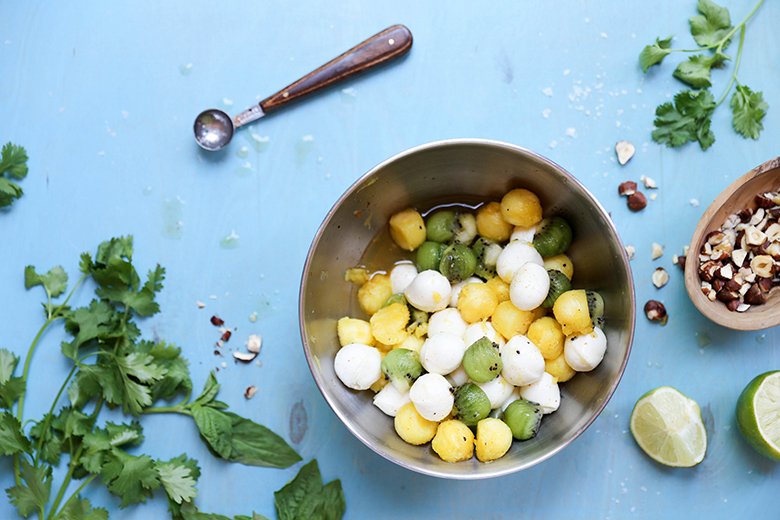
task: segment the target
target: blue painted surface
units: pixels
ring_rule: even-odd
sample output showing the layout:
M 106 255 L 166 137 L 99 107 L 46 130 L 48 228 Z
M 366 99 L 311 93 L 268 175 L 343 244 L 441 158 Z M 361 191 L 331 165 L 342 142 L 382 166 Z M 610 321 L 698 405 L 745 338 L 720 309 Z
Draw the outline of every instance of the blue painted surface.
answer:
M 251 332 L 263 335 L 262 366 L 229 364 L 219 372 L 221 396 L 232 408 L 292 440 L 305 460 L 317 457 L 325 480 L 341 478 L 348 504 L 345 518 L 775 518 L 780 474 L 777 464 L 756 454 L 741 438 L 733 416 L 737 395 L 754 375 L 779 366 L 777 329 L 738 333 L 710 324 L 691 304 L 672 256 L 681 253 L 706 205 L 735 178 L 780 153 L 779 5 L 767 1 L 748 28 L 739 79 L 764 95 L 771 106 L 760 141 L 745 140 L 731 131 L 728 107 L 717 110 L 712 124 L 718 142 L 704 154 L 695 144 L 671 151 L 650 140 L 654 108 L 682 88 L 668 63 L 643 75 L 636 58 L 645 44 L 674 33 L 680 46 L 690 45 L 686 18 L 695 14 L 695 1 L 516 2 L 499 0 L 489 5 L 456 0 L 440 5 L 406 1 L 381 3 L 353 0 L 337 2 L 125 2 L 0 2 L 0 141 L 24 144 L 30 157 L 24 197 L 0 215 L 0 286 L 2 293 L 2 346 L 23 354 L 43 321 L 40 311 L 41 292 L 23 290 L 23 268 L 30 263 L 44 270 L 60 263 L 75 280 L 79 254 L 116 235 L 134 234 L 139 271 L 161 263 L 169 273 L 160 299 L 163 313 L 142 323 L 144 334 L 182 345 L 197 389 L 222 361 L 211 352 L 218 335 L 208 318 L 217 313 L 236 331 L 230 344 L 238 348 Z M 671 316 L 666 328 L 651 324 L 639 314 L 633 351 L 624 378 L 606 410 L 579 439 L 557 456 L 524 472 L 489 481 L 454 482 L 417 475 L 383 460 L 350 435 L 323 401 L 306 366 L 298 330 L 297 291 L 305 255 L 318 225 L 335 200 L 357 177 L 393 154 L 423 143 L 457 136 L 504 140 L 542 153 L 575 174 L 609 210 L 624 241 L 637 247 L 633 265 L 638 300 L 662 299 Z M 198 150 L 190 134 L 193 117 L 212 105 L 236 112 L 274 92 L 367 37 L 394 23 L 405 23 L 415 36 L 412 53 L 398 62 L 319 95 L 240 131 L 227 151 L 211 154 Z M 202 466 L 197 503 L 202 509 L 232 516 L 256 511 L 273 518 L 273 492 L 296 474 L 298 466 L 283 471 L 226 464 L 209 455 L 185 417 L 144 417 L 145 452 L 164 459 L 186 452 Z M 703 464 L 691 470 L 658 466 L 639 450 L 627 429 L 631 408 L 644 392 L 661 385 L 673 385 L 701 403 L 711 443 Z M 25 417 L 43 414 L 69 367 L 58 351 L 65 331 L 54 325 L 34 358 Z M 659 182 L 658 197 L 640 214 L 629 212 L 616 186 L 645 174 Z M 160 494 L 145 505 L 118 512 L 118 501 L 95 486 L 85 494 L 120 518 L 165 518 L 166 503 Z M 637 144 L 637 155 L 623 168 L 614 159 L 614 144 L 623 138 Z M 672 281 L 659 291 L 649 279 L 657 265 L 669 270 Z M 752 9 L 753 0 L 728 1 L 735 23 Z M 714 94 L 722 93 L 734 64 L 714 73 Z M 308 430 L 291 429 L 290 412 L 305 410 Z M 12 483 L 9 460 L 1 460 L 0 486 Z M 0 518 L 15 518 L 13 507 L 0 498 Z M 665 245 L 664 257 L 651 261 L 651 243 Z M 88 303 L 92 287 L 79 289 L 75 304 Z M 220 246 L 232 232 L 239 237 L 235 248 Z M 250 383 L 260 390 L 251 401 L 242 396 Z

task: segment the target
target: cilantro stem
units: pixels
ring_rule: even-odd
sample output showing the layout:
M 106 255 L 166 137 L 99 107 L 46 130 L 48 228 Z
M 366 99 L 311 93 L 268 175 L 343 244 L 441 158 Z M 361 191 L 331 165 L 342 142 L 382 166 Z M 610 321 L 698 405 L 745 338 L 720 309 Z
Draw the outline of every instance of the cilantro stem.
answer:
M 181 404 L 172 406 L 164 407 L 151 407 L 142 409 L 141 413 L 144 414 L 169 413 L 176 413 L 189 416 L 192 416 L 192 413 L 187 409 L 186 405 Z
M 48 318 L 36 335 L 29 349 L 26 357 L 22 375 L 22 381 L 26 390 L 19 396 L 17 410 L 17 419 L 22 423 L 23 414 L 24 400 L 26 392 L 28 375 L 32 356 L 38 343 L 43 333 L 52 322 L 64 318 L 58 315 L 68 302 L 87 275 L 83 274 L 64 301 L 57 308 L 53 313 L 47 314 Z M 14 455 L 14 473 L 16 484 L 21 486 L 21 479 L 18 455 Z M 51 303 L 47 309 L 51 310 Z
M 52 517 L 52 513 L 53 515 L 55 511 L 54 507 L 50 512 L 48 518 L 53 519 L 59 518 L 63 510 L 65 510 L 72 500 L 78 496 L 84 488 L 96 478 L 99 474 L 93 474 L 83 482 L 81 486 L 73 493 L 65 503 L 60 511 L 56 515 Z
M 716 107 L 720 105 L 725 100 L 733 85 L 735 81 L 739 84 L 737 78 L 737 74 L 739 69 L 743 47 L 745 32 L 745 28 L 743 25 L 740 35 L 740 40 L 738 49 L 737 58 L 735 64 L 734 71 L 732 75 L 729 83 L 723 95 L 716 104 Z
M 72 478 L 74 471 L 78 467 L 80 458 L 84 448 L 84 444 L 81 443 L 76 452 L 69 462 L 69 469 L 52 506 L 49 515 L 49 519 L 57 509 L 61 501 Z M 98 399 L 95 409 L 92 414 L 92 418 L 96 417 L 102 407 L 103 399 L 101 395 Z M 98 474 L 93 474 L 79 489 L 76 493 L 77 495 L 85 485 L 93 479 Z
M 99 355 L 99 352 L 94 352 L 86 355 L 77 360 L 59 390 L 50 408 L 49 413 L 45 416 L 43 429 L 43 433 L 39 439 L 34 461 L 37 466 L 42 447 L 45 433 L 49 427 L 56 406 L 70 379 L 83 360 L 89 357 Z

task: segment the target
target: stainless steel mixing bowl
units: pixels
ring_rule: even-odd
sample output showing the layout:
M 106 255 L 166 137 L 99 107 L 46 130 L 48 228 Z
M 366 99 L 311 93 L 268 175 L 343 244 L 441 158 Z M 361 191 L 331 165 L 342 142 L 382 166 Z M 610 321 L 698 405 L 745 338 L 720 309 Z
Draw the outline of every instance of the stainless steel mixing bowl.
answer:
M 606 211 L 581 183 L 555 163 L 531 151 L 507 143 L 478 139 L 454 139 L 426 144 L 401 153 L 372 169 L 351 186 L 327 214 L 313 241 L 304 268 L 299 298 L 299 320 L 304 349 L 312 374 L 325 399 L 341 421 L 363 443 L 382 456 L 406 468 L 437 477 L 459 479 L 481 479 L 509 474 L 529 467 L 554 455 L 572 442 L 595 420 L 615 391 L 628 360 L 635 323 L 635 300 L 633 282 L 625 249 Z M 544 417 L 538 437 L 524 442 L 515 441 L 506 456 L 487 464 L 472 460 L 453 464 L 442 461 L 428 445 L 414 446 L 405 443 L 394 431 L 393 420 L 372 404 L 373 392 L 350 390 L 336 377 L 332 363 L 339 346 L 335 325 L 342 316 L 363 317 L 355 301 L 356 287 L 343 279 L 346 270 L 359 264 L 368 246 L 394 213 L 411 206 L 426 210 L 437 204 L 481 200 L 500 200 L 505 193 L 516 187 L 528 188 L 539 196 L 546 215 L 561 214 L 572 224 L 575 239 L 568 252 L 574 264 L 573 287 L 598 290 L 605 302 L 605 333 L 609 343 L 604 360 L 593 372 L 581 373 L 562 385 L 560 410 Z

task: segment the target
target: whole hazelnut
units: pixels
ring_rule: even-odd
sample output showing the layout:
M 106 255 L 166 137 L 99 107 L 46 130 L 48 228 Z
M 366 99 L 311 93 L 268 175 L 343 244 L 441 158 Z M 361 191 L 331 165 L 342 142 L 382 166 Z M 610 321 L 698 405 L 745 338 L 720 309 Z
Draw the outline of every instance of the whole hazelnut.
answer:
M 628 208 L 633 211 L 639 211 L 645 208 L 647 204 L 647 200 L 645 196 L 640 192 L 635 192 L 628 196 L 627 201 Z
M 647 317 L 650 321 L 660 321 L 665 318 L 667 314 L 664 306 L 661 302 L 654 300 L 650 300 L 645 304 L 644 309 L 645 313 Z

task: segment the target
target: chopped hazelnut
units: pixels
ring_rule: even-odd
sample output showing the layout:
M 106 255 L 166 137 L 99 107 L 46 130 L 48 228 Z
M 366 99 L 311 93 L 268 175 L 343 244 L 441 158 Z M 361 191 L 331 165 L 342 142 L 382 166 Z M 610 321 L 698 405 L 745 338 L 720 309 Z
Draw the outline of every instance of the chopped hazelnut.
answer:
M 633 156 L 635 152 L 635 146 L 631 143 L 627 141 L 623 140 L 616 143 L 615 149 L 617 155 L 618 161 L 621 165 L 625 165 Z
M 769 198 L 764 195 L 755 195 L 755 201 L 758 207 L 766 209 L 772 208 L 775 204 L 772 198 Z
M 652 259 L 655 260 L 659 258 L 663 255 L 663 248 L 660 244 L 654 243 L 652 245 Z
M 619 195 L 624 196 L 629 196 L 636 192 L 637 188 L 637 184 L 632 181 L 627 181 L 620 184 L 618 189 Z
M 633 259 L 635 252 L 635 247 L 632 245 L 626 245 L 625 248 L 629 260 Z
M 656 287 L 660 289 L 668 283 L 669 277 L 668 272 L 662 267 L 658 267 L 654 272 L 652 276 L 652 282 Z
M 252 386 L 247 387 L 246 391 L 245 391 L 244 395 L 246 399 L 250 399 L 254 396 L 257 391 L 256 387 L 252 385 Z
M 766 295 L 761 289 L 759 283 L 755 283 L 757 284 L 750 285 L 748 290 L 744 293 L 744 302 L 749 304 L 758 305 L 762 304 L 766 302 Z

